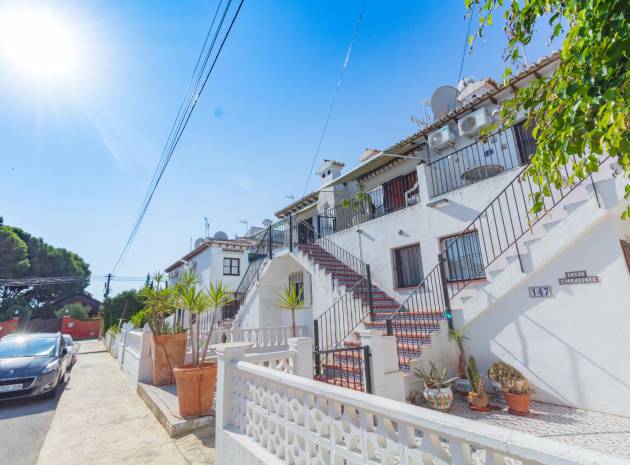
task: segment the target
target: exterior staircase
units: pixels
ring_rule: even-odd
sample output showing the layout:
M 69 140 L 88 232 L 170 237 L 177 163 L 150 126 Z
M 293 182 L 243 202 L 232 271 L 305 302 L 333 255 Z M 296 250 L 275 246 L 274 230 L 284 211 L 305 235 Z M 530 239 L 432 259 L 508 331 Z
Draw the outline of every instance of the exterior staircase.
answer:
M 386 319 L 402 305 L 374 284 L 371 285 L 372 305 L 372 313 L 369 312 L 370 298 L 367 286 L 357 286 L 365 278 L 316 243 L 311 244 L 299 244 L 296 250 L 307 257 L 311 263 L 328 274 L 337 286 L 343 286 L 346 291 L 351 293 L 351 298 L 357 300 L 367 311 L 365 317 L 356 328 L 348 328 L 350 332 L 338 345 L 338 350 L 331 352 L 322 363 L 322 370 L 317 379 L 357 390 L 365 390 L 362 372 L 364 353 L 357 349 L 361 347 L 357 329 L 371 329 L 387 331 Z M 396 328 L 397 345 L 400 358 L 400 367 L 403 372 L 410 372 L 409 362 L 413 359 L 419 358 L 422 346 L 431 345 L 431 334 L 440 331 L 440 322 L 444 319 L 443 312 L 431 311 L 407 312 L 404 318 L 397 319 L 393 324 Z

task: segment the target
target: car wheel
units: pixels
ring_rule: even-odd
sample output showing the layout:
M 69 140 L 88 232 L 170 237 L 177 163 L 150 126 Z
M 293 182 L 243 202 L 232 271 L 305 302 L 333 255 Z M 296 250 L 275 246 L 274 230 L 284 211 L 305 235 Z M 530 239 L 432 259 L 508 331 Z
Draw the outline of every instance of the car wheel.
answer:
M 57 395 L 61 390 L 62 385 L 65 381 L 65 373 L 61 374 L 54 388 L 49 391 L 43 395 L 44 398 L 49 399 L 53 399 L 57 397 Z

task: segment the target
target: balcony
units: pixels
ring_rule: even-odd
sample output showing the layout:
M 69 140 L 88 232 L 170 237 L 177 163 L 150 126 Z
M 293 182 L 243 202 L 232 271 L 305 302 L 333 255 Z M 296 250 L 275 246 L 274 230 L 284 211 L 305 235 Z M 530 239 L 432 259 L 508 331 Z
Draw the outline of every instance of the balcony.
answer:
M 379 186 L 371 191 L 359 193 L 356 197 L 321 213 L 317 217 L 319 236 L 326 236 L 365 222 L 394 212 L 415 204 L 419 202 L 419 191 L 416 170 L 398 177 Z
M 432 185 L 431 196 L 435 197 L 498 175 L 513 168 L 527 164 L 531 156 L 536 151 L 536 144 L 530 132 L 521 123 L 514 126 L 496 132 L 482 139 L 443 157 L 429 163 L 428 170 Z

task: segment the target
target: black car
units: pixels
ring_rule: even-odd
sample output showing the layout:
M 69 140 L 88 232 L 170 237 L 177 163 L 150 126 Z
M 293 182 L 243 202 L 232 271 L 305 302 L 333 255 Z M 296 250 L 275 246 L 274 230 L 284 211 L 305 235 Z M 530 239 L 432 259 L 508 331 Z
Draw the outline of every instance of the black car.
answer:
M 55 397 L 65 377 L 68 361 L 68 352 L 61 333 L 32 333 L 30 334 L 14 334 L 4 337 L 0 342 L 0 400 L 36 396 L 40 395 L 51 398 Z

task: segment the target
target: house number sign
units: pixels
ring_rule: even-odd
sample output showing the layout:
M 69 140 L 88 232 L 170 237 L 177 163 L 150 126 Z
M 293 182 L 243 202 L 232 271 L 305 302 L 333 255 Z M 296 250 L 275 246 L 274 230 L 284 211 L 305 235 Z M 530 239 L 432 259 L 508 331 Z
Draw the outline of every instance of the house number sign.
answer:
M 530 298 L 541 298 L 552 297 L 552 291 L 551 286 L 536 286 L 532 287 L 529 287 L 529 294 Z
M 599 276 L 589 276 L 586 271 L 572 271 L 570 272 L 565 272 L 565 278 L 559 278 L 559 284 L 561 285 L 584 284 L 599 283 Z

